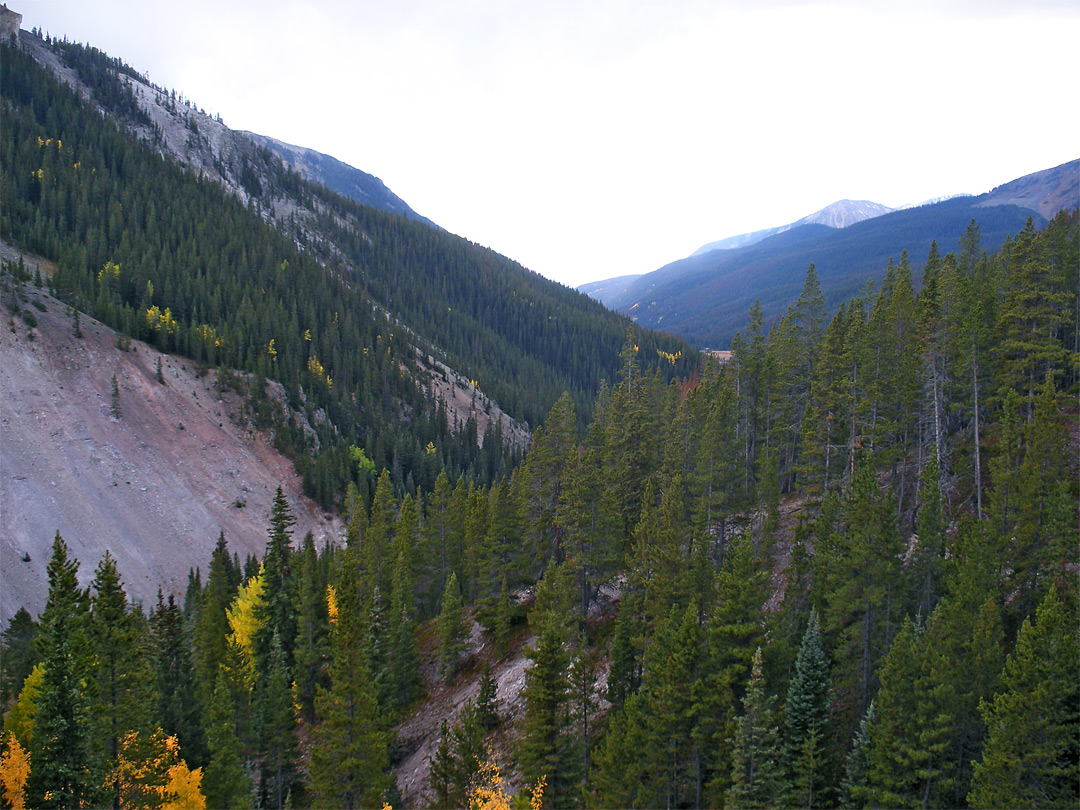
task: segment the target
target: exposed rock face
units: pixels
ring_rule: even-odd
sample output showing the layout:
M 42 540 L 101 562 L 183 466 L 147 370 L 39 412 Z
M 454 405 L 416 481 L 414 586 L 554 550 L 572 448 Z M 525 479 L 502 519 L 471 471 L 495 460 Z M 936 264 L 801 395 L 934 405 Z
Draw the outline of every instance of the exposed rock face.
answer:
M 201 374 L 191 361 L 162 354 L 147 344 L 132 340 L 127 352 L 117 347 L 117 334 L 87 315 L 80 315 L 81 338 L 74 337 L 73 320 L 65 305 L 27 283 L 0 295 L 0 539 L 0 620 L 6 622 L 21 605 L 34 614 L 42 610 L 47 592 L 46 567 L 57 530 L 80 562 L 79 581 L 87 585 L 101 556 L 108 550 L 116 559 L 129 596 L 150 608 L 160 587 L 164 593 L 183 593 L 189 568 L 205 565 L 222 530 L 232 552 L 262 555 L 266 547 L 268 518 L 276 488 L 281 485 L 296 518 L 294 544 L 310 529 L 318 544 L 336 540 L 341 525 L 302 495 L 300 479 L 291 463 L 238 420 L 239 395 L 217 391 L 214 373 Z M 112 415 L 111 378 L 118 381 L 120 419 Z M 155 379 L 159 358 L 165 385 Z M 11 249 L 0 244 L 0 254 L 11 255 Z
M 22 15 L 9 9 L 5 4 L 0 4 L 0 42 L 13 45 L 17 43 L 23 17 Z

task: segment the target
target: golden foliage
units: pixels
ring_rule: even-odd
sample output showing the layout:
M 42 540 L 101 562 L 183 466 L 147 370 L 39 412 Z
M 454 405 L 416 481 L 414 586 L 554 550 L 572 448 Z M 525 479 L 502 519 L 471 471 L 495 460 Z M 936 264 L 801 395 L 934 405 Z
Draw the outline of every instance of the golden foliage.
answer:
M 264 596 L 263 579 L 260 566 L 260 574 L 252 578 L 239 588 L 237 596 L 227 612 L 227 618 L 231 632 L 228 639 L 239 647 L 243 655 L 243 676 L 248 686 L 253 686 L 255 674 L 252 650 L 253 638 L 260 625 L 257 615 L 257 606 L 262 603 Z
M 204 346 L 208 346 L 220 347 L 223 341 L 218 335 L 213 327 L 207 324 L 203 324 L 196 330 Z
M 338 608 L 336 596 L 336 590 L 332 584 L 328 584 L 326 591 L 327 606 L 328 612 L 328 617 L 331 624 L 336 624 L 338 617 Z
M 670 353 L 660 349 L 657 350 L 659 356 L 663 359 L 667 360 L 671 365 L 675 365 L 676 361 L 680 359 L 682 355 L 681 351 L 674 353 Z
M 24 810 L 25 804 L 25 786 L 30 773 L 30 754 L 22 748 L 17 737 L 10 730 L 7 735 L 7 749 L 0 756 L 0 785 L 6 805 L 14 810 Z
M 506 793 L 501 775 L 493 753 L 489 750 L 488 756 L 481 764 L 473 785 L 468 794 L 468 810 L 511 810 L 514 797 Z M 541 777 L 529 791 L 529 805 L 532 810 L 540 810 L 543 803 L 543 795 L 546 784 L 546 777 Z
M 267 349 L 268 355 L 274 360 L 276 360 L 277 352 L 275 346 L 275 341 L 272 337 L 269 342 Z
M 97 280 L 100 283 L 104 281 L 119 279 L 121 266 L 109 260 L 98 273 Z
M 4 719 L 4 728 L 12 733 L 17 737 L 24 748 L 29 748 L 32 739 L 37 707 L 38 697 L 44 677 L 44 663 L 38 663 L 27 677 L 15 703 Z
M 156 331 L 163 331 L 167 334 L 172 334 L 178 330 L 178 323 L 171 314 L 171 310 L 167 307 L 163 312 L 156 304 L 146 310 L 146 318 L 147 326 Z
M 202 769 L 198 768 L 190 770 L 185 761 L 181 760 L 168 769 L 168 782 L 166 788 L 166 801 L 162 806 L 163 810 L 206 810 L 206 800 L 201 791 Z
M 120 796 L 120 806 L 124 808 L 161 808 L 165 810 L 205 810 L 206 802 L 201 790 L 202 769 L 190 770 L 180 755 L 180 747 L 176 736 L 167 736 L 157 728 L 149 735 L 131 731 L 124 735 L 116 766 L 109 777 L 109 783 L 118 785 Z

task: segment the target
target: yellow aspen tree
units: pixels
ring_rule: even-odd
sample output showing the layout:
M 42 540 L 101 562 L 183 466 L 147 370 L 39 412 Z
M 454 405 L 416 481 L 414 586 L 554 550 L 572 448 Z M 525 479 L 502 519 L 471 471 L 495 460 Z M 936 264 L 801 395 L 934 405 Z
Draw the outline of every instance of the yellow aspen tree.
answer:
M 30 774 L 30 754 L 22 748 L 17 737 L 9 731 L 7 735 L 7 748 L 0 756 L 0 787 L 2 791 L 5 804 L 13 810 L 25 810 L 25 786 Z
M 226 613 L 230 631 L 228 642 L 236 644 L 242 652 L 244 678 L 249 688 L 254 685 L 255 671 L 253 653 L 253 641 L 260 624 L 258 609 L 264 598 L 263 580 L 260 567 L 260 575 L 251 578 L 245 585 L 240 586 L 236 599 Z

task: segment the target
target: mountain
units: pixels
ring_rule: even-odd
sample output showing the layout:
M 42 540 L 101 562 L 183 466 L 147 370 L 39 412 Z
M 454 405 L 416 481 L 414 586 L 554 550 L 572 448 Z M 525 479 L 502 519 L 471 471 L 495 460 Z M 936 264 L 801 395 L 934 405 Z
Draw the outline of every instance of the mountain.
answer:
M 369 503 L 376 479 L 358 459 L 389 470 L 397 494 L 431 491 L 439 473 L 484 484 L 510 474 L 532 432 L 564 391 L 571 394 L 580 421 L 588 419 L 601 379 L 616 380 L 630 320 L 479 245 L 411 218 L 361 204 L 299 175 L 269 149 L 224 125 L 173 90 L 151 84 L 132 67 L 91 47 L 41 38 L 22 30 L 17 47 L 0 48 L 4 126 L 0 159 L 0 240 L 56 268 L 42 280 L 60 301 L 124 335 L 191 364 L 200 372 L 237 373 L 245 420 L 267 434 L 303 475 L 303 493 L 327 509 L 339 508 L 351 483 Z M 685 341 L 645 331 L 635 338 L 650 365 L 663 362 L 663 377 L 689 373 L 697 358 Z M 41 546 L 29 551 L 37 562 L 44 560 Z M 50 543 L 53 531 L 36 538 Z
M 701 255 L 715 250 L 748 247 L 770 237 L 803 225 L 819 224 L 834 228 L 841 228 L 888 213 L 894 209 L 869 201 L 854 201 L 845 199 L 834 203 L 793 223 L 730 237 L 704 245 L 696 250 L 691 256 Z
M 273 138 L 246 131 L 239 132 L 258 146 L 267 149 L 282 159 L 285 164 L 309 181 L 316 183 L 359 203 L 393 213 L 437 227 L 433 222 L 417 213 L 404 201 L 386 187 L 382 180 L 326 154 L 307 148 L 286 143 Z
M 1017 234 L 1030 216 L 1037 227 L 1048 221 L 1042 212 L 1075 207 L 1080 201 L 1080 160 L 1067 164 L 1014 181 L 979 197 L 955 196 L 940 202 L 890 212 L 837 229 L 823 224 L 800 224 L 747 246 L 700 253 L 671 263 L 655 271 L 617 285 L 594 283 L 595 294 L 607 305 L 634 318 L 638 324 L 678 334 L 697 346 L 726 348 L 732 337 L 745 325 L 747 313 L 756 299 L 761 303 L 767 323 L 779 315 L 798 297 L 808 265 L 814 263 L 829 308 L 881 278 L 890 260 L 898 261 L 905 250 L 916 276 L 934 240 L 942 254 L 954 250 L 972 219 L 979 225 L 982 249 L 996 251 L 1010 234 Z
M 262 554 L 266 543 L 266 524 L 276 487 L 281 485 L 296 516 L 299 536 L 311 530 L 319 545 L 336 540 L 342 523 L 302 494 L 301 481 L 290 463 L 244 415 L 244 398 L 233 388 L 219 386 L 216 376 L 204 374 L 192 360 L 165 354 L 140 340 L 125 341 L 114 331 L 90 317 L 80 319 L 81 337 L 76 337 L 65 305 L 33 284 L 21 284 L 7 274 L 4 282 L 21 293 L 0 295 L 0 314 L 16 328 L 0 331 L 0 417 L 2 445 L 0 568 L 3 572 L 0 613 L 5 622 L 22 605 L 36 614 L 44 605 L 49 544 L 58 530 L 83 564 L 80 574 L 88 582 L 97 559 L 107 548 L 120 566 L 129 595 L 150 609 L 159 589 L 182 593 L 188 568 L 208 559 L 220 531 L 240 557 Z M 4 245 L 3 256 L 49 278 L 51 267 Z M 117 379 L 119 419 L 112 414 L 111 379 Z
M 1051 169 L 1030 174 L 995 188 L 982 198 L 976 207 L 989 207 L 1003 205 L 1014 205 L 1033 210 L 1048 220 L 1061 209 L 1072 210 L 1080 201 L 1080 158 Z

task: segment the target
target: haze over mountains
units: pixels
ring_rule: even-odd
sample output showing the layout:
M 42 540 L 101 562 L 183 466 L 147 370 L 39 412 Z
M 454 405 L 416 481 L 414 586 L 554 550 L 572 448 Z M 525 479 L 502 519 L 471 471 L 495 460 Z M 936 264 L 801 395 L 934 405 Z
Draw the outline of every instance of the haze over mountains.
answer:
M 871 203 L 840 202 L 792 224 L 714 242 L 649 274 L 596 281 L 578 288 L 614 309 L 630 315 L 638 324 L 675 333 L 696 345 L 723 349 L 745 324 L 747 313 L 756 299 L 761 302 L 767 324 L 797 298 L 808 266 L 814 263 L 829 308 L 882 276 L 890 260 L 899 261 L 905 250 L 914 271 L 920 269 L 934 240 L 942 254 L 953 250 L 972 219 L 980 228 L 982 249 L 995 252 L 1009 235 L 1018 233 L 1030 216 L 1037 227 L 1062 208 L 1070 210 L 1080 204 L 1080 164 L 1080 159 L 1006 183 L 983 195 L 950 197 L 941 201 L 893 211 Z

